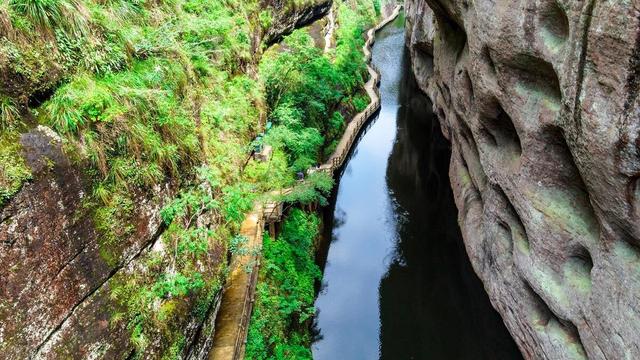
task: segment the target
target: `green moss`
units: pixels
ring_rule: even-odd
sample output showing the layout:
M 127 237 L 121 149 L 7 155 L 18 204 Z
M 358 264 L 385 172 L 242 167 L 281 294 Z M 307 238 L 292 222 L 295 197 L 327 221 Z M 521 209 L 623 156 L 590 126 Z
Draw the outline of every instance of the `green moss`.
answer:
M 599 236 L 599 228 L 596 220 L 594 216 L 591 212 L 591 206 L 581 190 L 571 191 L 564 189 L 549 188 L 547 189 L 539 189 L 535 193 L 531 193 L 527 196 L 532 200 L 535 207 L 544 215 L 547 222 L 560 230 L 586 240 L 587 242 L 595 244 Z
M 184 335 L 180 334 L 171 344 L 169 348 L 164 353 L 161 358 L 163 360 L 168 360 L 181 359 L 183 350 L 186 344 L 186 340 Z
M 590 273 L 592 265 L 588 264 L 582 259 L 572 258 L 564 265 L 563 274 L 565 281 L 574 289 L 580 293 L 587 294 L 591 291 L 592 286 L 591 275 Z
M 533 269 L 534 276 L 546 297 L 558 304 L 564 305 L 568 305 L 567 290 L 559 280 L 555 274 L 550 271 L 552 270 L 543 268 L 544 265 L 537 265 L 537 267 Z
M 575 335 L 570 334 L 563 325 L 554 319 L 552 319 L 544 329 L 545 334 L 553 344 L 559 348 L 567 350 L 564 355 L 569 359 L 573 359 L 577 360 L 588 359 L 587 355 L 580 341 L 574 337 Z
M 547 89 L 534 86 L 530 86 L 523 82 L 518 82 L 515 87 L 515 91 L 521 98 L 526 99 L 526 104 L 523 106 L 527 115 L 532 118 L 538 117 L 538 113 L 540 110 L 540 103 L 552 112 L 558 112 L 560 109 L 560 103 L 549 94 Z
M 517 249 L 522 253 L 528 255 L 530 252 L 530 245 L 526 236 L 526 234 L 521 233 L 520 230 L 514 230 L 512 233 L 513 238 Z
M 20 138 L 19 133 L 12 131 L 9 131 L 0 133 L 0 207 L 4 205 L 14 194 L 18 192 L 24 183 L 32 178 L 32 174 L 30 169 L 27 165 L 22 155 L 22 147 L 20 143 Z
M 121 255 L 122 248 L 117 244 L 133 234 L 134 228 L 131 222 L 131 217 L 134 208 L 134 204 L 129 194 L 124 191 L 119 191 L 111 194 L 108 204 L 101 204 L 93 209 L 93 217 L 94 225 L 98 233 L 98 239 L 99 251 L 102 258 L 109 266 L 116 266 L 121 259 Z M 83 207 L 89 212 L 96 204 L 86 203 Z

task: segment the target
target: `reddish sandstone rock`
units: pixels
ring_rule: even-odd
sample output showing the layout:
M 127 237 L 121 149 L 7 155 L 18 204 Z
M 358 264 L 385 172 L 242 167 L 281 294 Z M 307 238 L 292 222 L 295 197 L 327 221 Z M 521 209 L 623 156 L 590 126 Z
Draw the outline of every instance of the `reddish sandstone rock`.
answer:
M 444 132 L 452 143 L 451 179 L 459 211 L 459 219 L 469 256 L 493 302 L 526 358 L 572 359 L 576 358 L 617 359 L 640 357 L 640 190 L 640 105 L 638 97 L 640 78 L 640 1 L 609 1 L 527 0 L 505 1 L 479 0 L 407 0 L 409 46 L 419 82 L 432 99 Z M 433 45 L 434 73 L 421 69 L 425 60 L 423 34 L 428 34 L 431 14 L 424 5 L 431 7 L 436 24 Z
M 90 189 L 79 168 L 71 164 L 62 151 L 60 139 L 49 128 L 39 127 L 33 131 L 23 135 L 21 140 L 27 161 L 33 172 L 35 181 L 25 186 L 0 214 L 0 243 L 2 247 L 0 254 L 0 321 L 0 351 L 9 358 L 25 358 L 33 355 L 65 324 L 75 311 L 115 274 L 132 260 L 152 241 L 156 239 L 161 223 L 158 213 L 161 205 L 160 199 L 168 194 L 166 190 L 160 191 L 155 200 L 140 198 L 133 216 L 134 230 L 132 234 L 105 248 L 93 223 L 90 209 L 83 207 L 83 200 Z M 96 322 L 109 314 L 109 308 L 95 310 Z

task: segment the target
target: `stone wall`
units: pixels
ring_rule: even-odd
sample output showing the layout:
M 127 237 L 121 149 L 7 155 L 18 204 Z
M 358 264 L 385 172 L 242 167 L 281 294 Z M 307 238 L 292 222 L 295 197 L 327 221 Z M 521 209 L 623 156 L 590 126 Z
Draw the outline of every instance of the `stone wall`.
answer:
M 406 0 L 407 38 L 414 68 L 422 89 L 431 97 L 445 136 L 453 143 L 450 174 L 468 254 L 491 299 L 526 358 L 571 359 L 578 358 L 607 359 L 640 359 L 640 99 L 640 1 L 504 0 Z

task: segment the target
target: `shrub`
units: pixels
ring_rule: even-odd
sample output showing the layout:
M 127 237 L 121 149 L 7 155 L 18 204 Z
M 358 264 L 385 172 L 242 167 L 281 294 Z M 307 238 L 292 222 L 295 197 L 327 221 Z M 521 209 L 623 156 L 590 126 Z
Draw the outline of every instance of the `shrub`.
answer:
M 297 184 L 290 193 L 282 198 L 282 201 L 293 203 L 299 203 L 305 205 L 318 202 L 322 206 L 328 205 L 327 198 L 334 184 L 332 176 L 324 172 L 315 172 L 310 175 L 302 182 Z
M 355 108 L 356 112 L 361 112 L 366 109 L 366 108 L 369 104 L 370 100 L 368 96 L 369 95 L 364 95 L 360 94 L 362 95 L 355 96 L 352 101 Z
M 281 235 L 276 241 L 265 234 L 263 249 L 263 264 L 260 271 L 260 282 L 257 289 L 257 298 L 250 324 L 245 358 L 256 360 L 263 359 L 311 359 L 310 345 L 311 337 L 306 323 L 314 315 L 315 282 L 321 278 L 320 268 L 315 264 L 313 242 L 319 231 L 319 218 L 315 215 L 306 213 L 298 209 L 293 209 L 284 223 Z
M 374 11 L 375 11 L 376 16 L 380 16 L 381 14 L 381 5 L 380 0 L 373 0 Z

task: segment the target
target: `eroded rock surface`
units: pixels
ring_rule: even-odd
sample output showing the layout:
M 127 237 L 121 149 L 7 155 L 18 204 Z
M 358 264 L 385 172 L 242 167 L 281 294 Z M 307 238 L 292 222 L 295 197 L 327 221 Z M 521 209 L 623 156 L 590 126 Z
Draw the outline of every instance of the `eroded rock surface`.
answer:
M 468 254 L 493 303 L 526 357 L 556 359 L 632 359 L 640 357 L 640 190 L 640 105 L 638 97 L 640 81 L 640 1 L 498 0 L 407 0 L 407 35 L 415 72 L 423 89 L 432 98 L 445 135 L 451 140 L 453 152 L 450 173 Z M 432 50 L 433 68 L 428 67 Z
M 0 351 L 8 358 L 26 358 L 35 355 L 67 323 L 73 320 L 76 313 L 104 291 L 99 292 L 112 277 L 139 255 L 148 244 L 157 238 L 161 222 L 158 212 L 163 202 L 159 199 L 168 197 L 169 189 L 158 189 L 156 199 L 140 198 L 131 220 L 135 227 L 132 234 L 114 243 L 105 244 L 96 230 L 90 209 L 83 202 L 90 188 L 80 169 L 72 164 L 63 152 L 60 138 L 49 128 L 39 127 L 21 138 L 27 161 L 33 172 L 35 180 L 25 186 L 0 213 L 0 265 Z M 91 331 L 80 333 L 85 341 L 98 334 L 109 333 L 109 307 L 94 309 Z M 115 343 L 126 345 L 129 334 L 124 331 Z M 108 293 L 103 296 L 102 302 L 108 301 Z
M 322 17 L 328 13 L 333 3 L 333 0 L 304 0 L 299 3 L 303 6 L 297 5 L 291 6 L 291 1 L 277 0 L 267 0 L 274 16 L 274 19 L 264 35 L 264 42 L 267 44 L 272 44 L 277 42 L 297 28 L 305 26 Z

